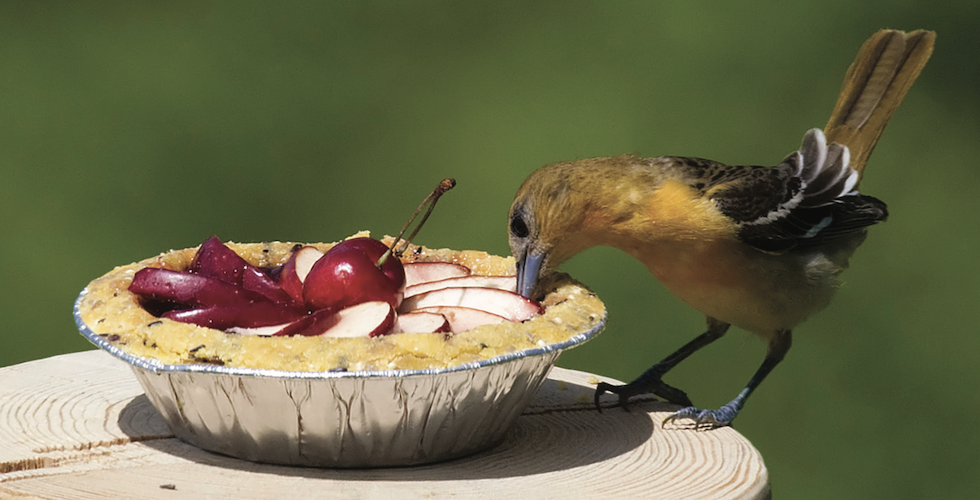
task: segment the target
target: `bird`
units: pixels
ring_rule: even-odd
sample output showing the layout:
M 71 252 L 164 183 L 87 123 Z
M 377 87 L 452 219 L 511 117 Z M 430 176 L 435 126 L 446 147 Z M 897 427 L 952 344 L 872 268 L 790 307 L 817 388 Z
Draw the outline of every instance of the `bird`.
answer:
M 600 397 L 607 392 L 618 395 L 617 404 L 627 411 L 630 397 L 650 393 L 681 407 L 661 422 L 707 429 L 731 425 L 750 396 L 790 350 L 793 330 L 808 317 L 826 308 L 839 287 L 839 276 L 848 266 L 849 258 L 865 239 L 868 227 L 887 219 L 887 204 L 858 190 L 865 165 L 884 128 L 929 59 L 935 42 L 935 32 L 924 30 L 909 31 L 879 30 L 862 45 L 847 74 L 827 126 L 806 131 L 801 146 L 774 167 L 731 165 L 696 157 L 664 156 L 643 159 L 634 154 L 560 162 L 542 167 L 529 175 L 517 191 L 508 214 L 508 241 L 517 266 L 518 293 L 528 298 L 543 297 L 549 276 L 566 260 L 593 246 L 616 247 L 641 262 L 664 287 L 705 316 L 708 329 L 625 385 L 598 382 L 593 402 L 601 412 Z M 717 409 L 695 408 L 685 392 L 663 382 L 664 374 L 697 351 L 723 336 L 733 325 L 762 337 L 768 346 L 763 362 L 735 399 Z

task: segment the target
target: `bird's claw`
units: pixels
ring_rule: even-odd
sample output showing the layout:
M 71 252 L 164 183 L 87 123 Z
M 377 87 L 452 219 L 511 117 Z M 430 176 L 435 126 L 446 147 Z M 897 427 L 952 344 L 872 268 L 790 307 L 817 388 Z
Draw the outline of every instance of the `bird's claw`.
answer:
M 729 426 L 734 419 L 738 415 L 738 410 L 729 404 L 722 407 L 717 410 L 709 410 L 701 409 L 690 406 L 681 409 L 667 416 L 662 422 L 662 427 L 665 427 L 669 424 L 684 419 L 689 419 L 693 421 L 693 428 L 701 430 L 708 430 L 720 427 Z

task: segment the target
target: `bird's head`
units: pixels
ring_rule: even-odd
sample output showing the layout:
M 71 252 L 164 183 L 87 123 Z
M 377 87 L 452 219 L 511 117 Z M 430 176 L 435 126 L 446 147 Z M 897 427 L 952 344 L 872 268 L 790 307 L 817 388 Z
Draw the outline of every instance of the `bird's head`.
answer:
M 562 233 L 553 229 L 556 223 L 561 225 L 562 217 L 557 217 L 555 208 L 568 204 L 568 185 L 548 171 L 546 167 L 535 172 L 525 180 L 515 197 L 509 212 L 507 231 L 512 254 L 516 260 L 517 282 L 517 292 L 523 296 L 530 298 L 533 294 L 538 275 L 548 268 L 554 267 L 553 260 L 548 257 L 556 242 L 554 238 Z
M 529 298 L 533 295 L 539 276 L 553 269 L 569 256 L 562 257 L 560 250 L 565 236 L 569 234 L 580 211 L 572 206 L 572 187 L 556 166 L 552 165 L 538 170 L 526 179 L 516 195 L 509 212 L 508 225 L 509 244 L 516 260 L 518 288 L 518 293 Z
M 620 206 L 618 189 L 624 185 L 624 177 L 638 159 L 632 156 L 589 159 L 554 164 L 541 168 L 530 175 L 518 190 L 509 212 L 508 223 L 509 243 L 517 264 L 518 293 L 529 298 L 536 295 L 535 288 L 541 277 L 556 269 L 560 264 L 579 252 L 595 245 L 609 244 L 608 235 L 611 220 L 616 219 Z

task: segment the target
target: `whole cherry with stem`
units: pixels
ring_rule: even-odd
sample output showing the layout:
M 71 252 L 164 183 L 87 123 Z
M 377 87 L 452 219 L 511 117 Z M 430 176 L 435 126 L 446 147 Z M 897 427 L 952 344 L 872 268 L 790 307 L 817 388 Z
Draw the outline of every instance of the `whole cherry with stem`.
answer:
M 418 207 L 389 246 L 371 238 L 353 238 L 337 244 L 323 255 L 313 266 L 305 277 L 302 298 L 307 308 L 311 310 L 331 309 L 335 311 L 364 302 L 375 301 L 388 302 L 394 309 L 400 305 L 404 294 L 405 274 L 399 256 L 417 234 L 431 213 L 440 197 L 455 186 L 455 179 L 443 179 Z M 401 240 L 413 221 L 428 207 L 419 223 L 407 239 Z M 399 250 L 399 243 L 404 241 L 404 247 Z

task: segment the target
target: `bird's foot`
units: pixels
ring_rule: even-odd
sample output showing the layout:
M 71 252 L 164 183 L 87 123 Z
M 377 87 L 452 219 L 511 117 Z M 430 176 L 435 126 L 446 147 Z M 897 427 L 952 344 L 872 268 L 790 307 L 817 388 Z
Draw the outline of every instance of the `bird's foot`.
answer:
M 741 409 L 741 404 L 737 401 L 733 401 L 716 410 L 709 410 L 701 409 L 690 406 L 681 409 L 671 414 L 663 420 L 662 426 L 666 427 L 668 423 L 673 423 L 679 420 L 689 419 L 693 421 L 693 428 L 699 430 L 707 430 L 730 425 Z
M 619 406 L 629 412 L 628 399 L 634 396 L 651 393 L 662 398 L 671 403 L 683 406 L 693 405 L 685 392 L 666 384 L 658 377 L 653 378 L 642 376 L 626 385 L 614 385 L 602 382 L 597 385 L 594 397 L 594 403 L 597 410 L 601 413 L 600 397 L 607 392 L 617 394 Z

